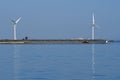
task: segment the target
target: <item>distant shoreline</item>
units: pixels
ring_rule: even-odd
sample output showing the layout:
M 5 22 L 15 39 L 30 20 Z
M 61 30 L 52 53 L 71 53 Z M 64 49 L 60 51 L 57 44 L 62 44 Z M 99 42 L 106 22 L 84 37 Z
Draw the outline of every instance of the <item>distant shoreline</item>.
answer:
M 107 40 L 101 39 L 97 39 L 91 40 L 93 39 L 29 39 L 27 40 L 0 40 L 0 44 L 105 44 L 113 42 L 113 40 Z

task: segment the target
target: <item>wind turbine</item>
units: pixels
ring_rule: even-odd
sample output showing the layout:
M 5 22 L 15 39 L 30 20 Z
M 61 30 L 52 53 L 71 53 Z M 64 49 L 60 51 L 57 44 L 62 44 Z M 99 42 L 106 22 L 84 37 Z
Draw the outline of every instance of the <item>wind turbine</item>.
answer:
M 21 17 L 20 17 L 15 21 L 16 20 L 11 20 L 11 21 L 13 24 L 14 30 L 13 28 L 14 32 L 14 40 L 18 39 L 16 37 L 16 31 L 17 23 L 20 21 Z
M 92 40 L 96 39 L 95 38 L 95 21 L 94 12 L 92 15 Z

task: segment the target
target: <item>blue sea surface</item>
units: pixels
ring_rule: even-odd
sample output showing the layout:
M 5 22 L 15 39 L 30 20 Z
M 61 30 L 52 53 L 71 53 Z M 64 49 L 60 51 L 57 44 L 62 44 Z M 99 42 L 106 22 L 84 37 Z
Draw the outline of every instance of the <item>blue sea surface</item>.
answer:
M 47 44 L 25 45 L 0 45 L 0 80 L 120 80 L 120 43 L 111 43 L 109 44 Z

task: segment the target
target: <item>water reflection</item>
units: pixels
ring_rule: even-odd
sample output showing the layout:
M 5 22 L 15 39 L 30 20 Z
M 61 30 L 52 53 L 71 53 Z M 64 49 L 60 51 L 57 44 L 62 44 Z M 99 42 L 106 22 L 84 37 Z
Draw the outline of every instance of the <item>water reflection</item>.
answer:
M 92 80 L 95 80 L 96 77 L 95 76 L 96 71 L 95 70 L 95 46 L 96 45 L 92 44 Z
M 20 57 L 18 53 L 19 53 L 19 46 L 18 45 L 14 45 L 14 80 L 19 80 L 18 76 L 19 78 L 19 69 L 20 65 L 19 67 L 20 60 L 19 62 L 20 59 L 18 58 Z

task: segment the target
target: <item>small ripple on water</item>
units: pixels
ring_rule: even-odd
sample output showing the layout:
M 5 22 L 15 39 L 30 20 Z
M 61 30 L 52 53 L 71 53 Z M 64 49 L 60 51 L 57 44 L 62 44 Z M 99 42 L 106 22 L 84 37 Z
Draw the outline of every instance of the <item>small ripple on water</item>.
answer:
M 97 78 L 107 78 L 107 76 L 103 74 L 95 74 L 92 76 L 92 80 L 95 80 Z
M 41 80 L 39 79 L 43 80 L 47 80 L 49 78 L 29 78 L 31 79 L 35 80 L 33 79 L 37 80 L 35 79 Z
M 27 80 L 48 80 L 48 78 L 36 77 L 34 78 L 20 78 L 18 79 Z
M 71 79 L 74 80 L 82 80 L 80 79 Z
M 99 77 L 106 77 L 106 75 L 98 74 L 93 75 L 96 77 L 98 76 Z

